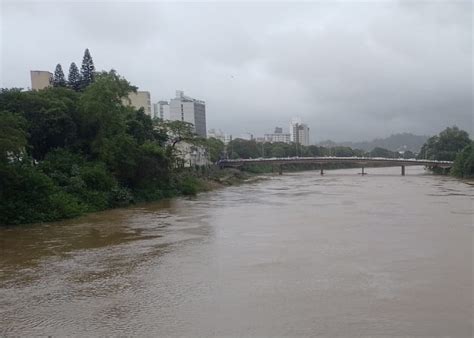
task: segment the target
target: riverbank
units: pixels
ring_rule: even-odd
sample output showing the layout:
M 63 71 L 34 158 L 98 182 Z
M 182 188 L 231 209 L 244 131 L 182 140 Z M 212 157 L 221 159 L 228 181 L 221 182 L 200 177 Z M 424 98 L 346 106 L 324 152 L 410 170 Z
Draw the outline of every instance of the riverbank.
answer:
M 108 191 L 104 191 L 99 195 L 91 191 L 87 191 L 86 199 L 89 204 L 82 204 L 78 201 L 74 204 L 68 203 L 67 208 L 62 208 L 61 213 L 53 212 L 49 209 L 42 208 L 41 213 L 42 219 L 23 215 L 22 213 L 10 213 L 9 218 L 10 222 L 0 222 L 0 227 L 14 227 L 34 223 L 39 223 L 59 221 L 69 219 L 73 219 L 90 213 L 126 207 L 136 204 L 155 202 L 166 199 L 184 196 L 193 196 L 201 192 L 209 191 L 229 186 L 255 182 L 264 179 L 260 174 L 243 171 L 231 168 L 227 168 L 221 169 L 217 167 L 202 167 L 198 168 L 184 168 L 175 171 L 166 184 L 162 189 L 152 186 L 132 190 L 121 187 L 120 191 L 116 192 L 117 188 L 115 187 Z M 111 197 L 116 198 L 119 193 L 121 198 L 117 198 L 115 203 L 110 202 Z M 47 196 L 51 199 L 55 198 L 54 194 Z M 34 210 L 34 204 L 29 207 Z M 108 202 L 101 203 L 101 199 Z M 37 215 L 40 212 L 35 211 Z

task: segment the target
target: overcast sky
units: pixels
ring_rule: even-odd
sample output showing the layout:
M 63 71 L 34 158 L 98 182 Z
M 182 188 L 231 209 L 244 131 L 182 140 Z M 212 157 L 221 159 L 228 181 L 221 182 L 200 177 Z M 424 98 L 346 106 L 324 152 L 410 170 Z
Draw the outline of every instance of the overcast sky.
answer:
M 312 142 L 328 139 L 339 141 L 360 141 L 400 132 L 433 135 L 453 123 L 473 134 L 473 7 L 471 1 L 396 1 L 275 3 L 271 2 L 193 3 L 103 1 L 97 4 L 89 1 L 45 3 L 1 0 L 1 64 L 0 87 L 30 87 L 29 70 L 53 70 L 56 64 L 61 63 L 66 74 L 71 62 L 81 63 L 84 48 L 89 48 L 98 71 L 115 69 L 141 90 L 150 90 L 153 102 L 173 97 L 176 89 L 185 90 L 184 94 L 207 101 L 207 128 L 219 128 L 236 136 L 248 131 L 258 136 L 279 126 L 288 129 L 288 120 L 297 115 L 310 126 Z

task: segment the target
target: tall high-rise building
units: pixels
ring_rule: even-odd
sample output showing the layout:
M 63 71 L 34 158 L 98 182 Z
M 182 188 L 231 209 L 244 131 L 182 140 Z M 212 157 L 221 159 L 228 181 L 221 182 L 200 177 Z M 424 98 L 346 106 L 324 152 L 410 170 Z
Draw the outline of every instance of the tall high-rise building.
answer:
M 302 123 L 300 118 L 293 118 L 290 123 L 290 138 L 291 142 L 297 143 L 306 146 L 310 145 L 309 144 L 309 128 L 306 124 Z
M 169 120 L 171 119 L 170 114 L 170 106 L 168 102 L 169 101 L 159 101 L 153 105 L 154 107 L 154 118 L 159 118 L 163 120 Z
M 202 137 L 206 137 L 206 113 L 205 102 L 200 100 L 185 96 L 183 91 L 176 90 L 176 98 L 170 100 L 169 106 L 170 108 L 170 120 L 178 120 L 190 123 L 194 125 L 194 129 L 195 133 Z
M 144 108 L 145 113 L 150 116 L 152 116 L 151 109 L 151 103 L 150 92 L 146 91 L 137 91 L 136 93 L 134 92 L 130 92 L 128 96 L 128 98 L 123 98 L 123 103 L 126 105 L 131 106 L 137 109 Z
M 51 82 L 53 78 L 53 74 L 51 72 L 47 71 L 43 71 L 33 70 L 34 71 L 30 71 L 31 79 L 31 89 L 34 90 L 40 90 L 51 86 Z

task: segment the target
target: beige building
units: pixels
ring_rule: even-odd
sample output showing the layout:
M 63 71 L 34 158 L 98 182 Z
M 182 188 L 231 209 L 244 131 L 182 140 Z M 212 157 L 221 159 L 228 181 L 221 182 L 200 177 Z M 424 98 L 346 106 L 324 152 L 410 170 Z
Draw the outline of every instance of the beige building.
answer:
M 139 109 L 143 107 L 146 114 L 150 116 L 152 116 L 151 105 L 151 101 L 150 92 L 146 91 L 137 91 L 136 93 L 132 92 L 129 93 L 128 99 L 124 99 L 124 104 L 127 105 L 131 106 L 137 109 Z
M 53 74 L 52 73 L 47 71 L 43 71 L 33 70 L 34 71 L 30 71 L 31 79 L 31 89 L 34 90 L 40 90 L 51 86 L 51 82 L 53 78 Z

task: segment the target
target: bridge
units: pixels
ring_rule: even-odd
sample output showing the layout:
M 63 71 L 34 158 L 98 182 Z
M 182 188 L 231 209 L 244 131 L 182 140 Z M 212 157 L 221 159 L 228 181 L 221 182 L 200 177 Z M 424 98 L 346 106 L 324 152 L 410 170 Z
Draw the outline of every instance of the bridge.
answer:
M 362 175 L 365 175 L 364 168 L 369 164 L 378 164 L 382 166 L 401 166 L 401 175 L 405 176 L 405 166 L 423 166 L 443 168 L 451 168 L 454 162 L 448 161 L 427 160 L 392 158 L 370 157 L 298 157 L 276 158 L 237 159 L 224 159 L 219 161 L 218 164 L 221 168 L 230 167 L 238 168 L 246 165 L 263 164 L 278 166 L 280 175 L 282 174 L 282 166 L 286 164 L 320 164 L 320 172 L 322 176 L 324 173 L 324 164 L 343 163 L 348 163 L 360 165 L 362 169 Z

